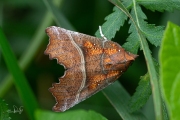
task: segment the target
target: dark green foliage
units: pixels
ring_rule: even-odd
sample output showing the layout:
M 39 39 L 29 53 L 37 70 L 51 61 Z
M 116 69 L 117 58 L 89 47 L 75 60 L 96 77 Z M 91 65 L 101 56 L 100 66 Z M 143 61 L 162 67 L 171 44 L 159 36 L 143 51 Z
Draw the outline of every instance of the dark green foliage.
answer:
M 7 103 L 5 103 L 5 101 L 0 98 L 0 120 L 10 120 L 10 117 L 9 116 Z
M 150 96 L 152 92 L 151 93 L 151 88 L 149 75 L 148 73 L 146 74 L 140 78 L 140 81 L 137 88 L 136 87 L 136 91 L 132 98 L 131 98 L 129 106 L 131 110 L 131 112 L 137 111 L 138 110 L 146 103 L 149 98 L 149 96 Z
M 153 10 L 151 11 L 156 11 L 154 10 L 162 12 L 165 11 L 169 11 L 171 12 L 177 9 L 180 10 L 180 1 L 178 0 L 137 0 L 137 4 L 138 2 L 141 6 L 142 5 L 148 9 Z

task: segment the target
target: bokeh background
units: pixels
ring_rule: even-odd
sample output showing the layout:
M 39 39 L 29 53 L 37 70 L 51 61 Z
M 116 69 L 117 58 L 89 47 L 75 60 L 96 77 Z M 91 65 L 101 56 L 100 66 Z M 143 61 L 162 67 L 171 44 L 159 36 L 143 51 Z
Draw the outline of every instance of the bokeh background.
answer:
M 55 99 L 48 90 L 52 83 L 57 82 L 59 77 L 63 76 L 64 72 L 64 68 L 62 66 L 58 65 L 56 60 L 49 60 L 48 56 L 44 55 L 44 51 L 48 43 L 48 37 L 44 31 L 47 26 L 43 26 L 45 29 L 41 29 L 42 24 L 47 18 L 47 14 L 50 14 L 48 19 L 52 19 L 52 22 L 50 22 L 49 26 L 53 25 L 57 25 L 54 21 L 43 0 L 38 0 L 34 1 L 30 0 L 0 0 L 0 24 L 7 38 L 14 53 L 19 61 L 20 61 L 25 54 L 37 34 L 42 33 L 42 36 L 38 39 L 42 39 L 41 42 L 35 52 L 33 52 L 33 56 L 25 66 L 23 70 L 34 93 L 42 109 L 50 110 L 55 103 Z M 109 2 L 105 0 L 61 0 L 61 2 L 58 2 L 59 9 L 62 13 L 76 30 L 76 31 L 94 36 L 94 35 L 97 30 L 99 25 L 101 25 L 105 22 L 104 18 L 112 12 L 114 6 Z M 134 93 L 139 81 L 140 77 L 144 75 L 147 71 L 146 64 L 141 50 L 138 52 L 139 56 L 138 59 L 134 62 L 127 72 L 120 77 L 119 81 L 129 93 L 131 96 Z M 90 109 L 102 114 L 104 116 L 109 119 L 115 120 L 119 117 L 115 110 L 102 93 L 100 92 L 72 108 L 71 110 L 78 109 L 84 109 L 88 110 Z M 0 87 L 5 87 L 6 89 L 4 92 L 0 91 L 0 97 L 4 99 L 8 105 L 9 109 L 13 109 L 13 105 L 16 105 L 17 107 L 22 106 L 22 102 L 19 97 L 15 87 L 12 81 L 5 85 L 4 83 L 7 79 L 9 72 L 7 68 L 0 50 Z M 148 16 L 148 23 L 166 26 L 167 21 L 171 21 L 179 25 L 180 25 L 180 12 L 176 11 L 172 12 L 173 13 L 165 12 L 161 13 L 157 11 L 153 12 L 143 8 L 144 13 Z M 127 20 L 125 24 L 118 33 L 117 31 L 115 38 L 112 40 L 121 44 L 125 43 L 125 41 L 129 34 L 128 33 L 129 25 Z M 145 115 L 150 119 L 154 119 L 154 115 L 152 99 L 151 96 L 147 103 L 142 109 Z M 27 119 L 26 112 L 23 112 L 21 115 L 17 114 L 9 114 L 14 119 Z M 159 48 L 153 47 L 155 46 L 150 46 L 153 56 L 158 59 L 158 52 Z M 34 51 L 31 48 L 30 51 Z

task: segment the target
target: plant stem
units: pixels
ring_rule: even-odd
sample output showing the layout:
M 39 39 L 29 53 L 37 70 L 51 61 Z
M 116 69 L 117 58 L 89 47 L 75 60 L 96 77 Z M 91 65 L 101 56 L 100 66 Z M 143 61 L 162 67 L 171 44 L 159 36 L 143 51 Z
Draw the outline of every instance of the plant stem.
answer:
M 137 30 L 139 34 L 141 46 L 142 47 L 146 62 L 148 70 L 150 77 L 151 86 L 152 90 L 154 105 L 155 110 L 156 120 L 162 120 L 162 107 L 161 98 L 159 86 L 158 79 L 156 72 L 155 67 L 153 63 L 153 58 L 152 60 L 151 52 L 150 52 L 148 44 L 145 38 L 142 33 L 142 31 L 138 28 L 140 28 L 140 24 L 138 18 L 138 16 L 136 10 L 136 2 L 137 1 L 133 0 L 135 13 L 136 17 L 137 24 L 135 24 Z
M 156 72 L 155 67 L 153 63 L 153 58 L 152 60 L 151 52 L 150 52 L 148 44 L 140 29 L 140 24 L 138 19 L 138 15 L 136 11 L 136 2 L 137 1 L 133 0 L 133 5 L 135 13 L 136 19 L 136 23 L 135 21 L 132 17 L 128 11 L 121 2 L 122 1 L 116 0 L 110 0 L 110 2 L 111 2 L 124 12 L 132 21 L 134 24 L 138 33 L 140 39 L 141 47 L 142 47 L 146 62 L 148 70 L 150 77 L 152 91 L 154 103 L 155 112 L 156 116 L 156 120 L 162 120 L 162 107 L 160 91 L 159 87 L 158 78 Z
M 160 91 L 159 86 L 158 79 L 155 68 L 153 62 L 152 56 L 151 56 L 149 48 L 147 42 L 143 37 L 144 36 L 140 35 L 142 39 L 141 38 L 141 42 L 140 40 L 141 44 L 146 61 L 148 70 L 148 71 L 150 75 L 150 79 L 152 91 L 154 104 L 156 119 L 157 120 L 162 120 L 162 108 Z

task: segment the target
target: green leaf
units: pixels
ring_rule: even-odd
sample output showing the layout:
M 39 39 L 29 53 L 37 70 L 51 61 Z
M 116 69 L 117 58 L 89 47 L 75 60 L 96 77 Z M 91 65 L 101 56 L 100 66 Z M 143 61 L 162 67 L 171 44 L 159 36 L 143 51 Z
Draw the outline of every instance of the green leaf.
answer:
M 147 18 L 146 16 L 141 9 L 141 8 L 137 3 L 134 10 L 133 8 L 131 11 L 132 19 L 130 19 L 129 23 L 131 24 L 130 27 L 129 31 L 130 35 L 127 39 L 127 43 L 126 43 L 122 46 L 127 50 L 133 53 L 137 53 L 140 46 L 140 41 L 137 30 L 136 29 L 132 20 L 133 19 L 135 20 L 139 28 L 142 33 L 147 39 L 152 44 L 156 46 L 160 46 L 161 41 L 163 33 L 163 31 L 164 27 L 162 26 L 156 26 L 153 24 L 149 24 L 145 21 Z
M 132 20 L 134 17 L 134 21 L 136 18 L 134 9 L 131 10 L 132 19 L 129 20 L 130 27 L 128 33 L 130 33 L 129 38 L 128 36 L 127 41 L 123 46 L 125 49 L 133 53 L 137 54 L 138 50 L 140 46 L 140 40 L 137 29 L 136 28 Z M 146 15 L 142 12 L 141 13 L 142 15 L 140 16 L 144 19 L 146 19 Z
M 115 6 L 113 10 L 114 12 L 109 15 L 105 18 L 106 22 L 100 27 L 102 27 L 102 31 L 105 37 L 110 40 L 113 38 L 114 38 L 114 37 L 116 33 L 124 23 L 127 18 L 127 17 L 121 10 L 116 7 Z M 98 30 L 95 34 L 95 35 L 100 37 L 100 33 L 99 28 Z
M 148 24 L 145 20 L 147 19 L 146 15 L 143 12 L 141 8 L 138 4 L 136 4 L 136 8 L 134 9 L 132 9 L 131 16 L 132 14 L 132 19 L 133 17 L 136 21 L 139 28 L 143 34 L 147 39 L 150 43 L 156 46 L 160 46 L 162 37 L 163 35 L 163 31 L 164 27 L 162 26 L 156 26 L 153 24 Z M 131 22 L 130 22 L 131 24 L 133 23 Z
M 160 64 L 161 68 L 160 69 L 161 81 L 162 89 L 166 104 L 167 104 L 169 113 L 170 113 L 170 118 L 174 120 L 179 120 L 180 118 L 180 114 L 176 111 L 180 111 L 180 102 L 179 104 L 180 99 L 179 95 L 180 91 L 179 87 L 180 83 L 180 60 L 180 27 L 174 24 L 169 22 L 165 31 L 163 39 L 162 44 L 160 51 Z
M 158 11 L 163 12 L 164 10 L 169 11 L 173 12 L 172 11 L 177 9 L 180 10 L 180 1 L 178 0 L 136 0 L 139 4 L 144 6 L 144 7 L 153 11 L 156 11 L 154 10 Z
M 18 65 L 17 60 L 11 49 L 7 40 L 3 32 L 1 26 L 0 28 L 0 47 L 2 51 L 3 56 L 7 66 L 12 75 L 13 76 L 15 85 L 19 95 L 23 102 L 26 110 L 28 114 L 30 119 L 33 119 L 34 112 L 35 110 L 38 106 L 38 104 L 34 95 L 25 77 L 25 76 L 21 70 Z
M 95 112 L 91 110 L 88 111 L 82 110 L 69 111 L 62 113 L 57 113 L 49 111 L 42 110 L 38 109 L 40 110 L 36 110 L 35 115 L 36 120 L 108 120 L 105 117 L 100 114 Z
M 134 94 L 131 98 L 129 106 L 131 110 L 131 112 L 137 111 L 138 110 L 146 103 L 149 98 L 149 97 L 152 93 L 150 81 L 150 78 L 149 73 L 146 73 L 145 75 L 140 78 L 140 81 L 138 87 L 136 88 L 136 92 Z M 156 71 L 157 76 L 159 77 L 159 62 L 158 64 L 157 60 L 153 59 L 154 64 Z M 165 110 L 163 112 L 164 116 L 167 114 L 165 106 L 163 109 Z
M 0 98 L 0 120 L 10 120 L 9 113 L 7 112 L 8 110 L 7 103 L 6 105 L 5 101 Z
M 172 111 L 172 119 L 175 120 L 179 120 L 180 118 L 179 112 L 180 108 L 180 102 L 179 104 L 180 98 L 180 94 L 179 96 L 180 91 L 179 86 L 180 88 L 180 72 L 178 73 L 177 74 L 175 78 L 171 92 L 172 95 L 171 100 L 170 98 L 172 105 L 171 103 Z
M 163 35 L 164 30 L 164 26 L 156 26 L 153 24 L 147 24 L 146 22 L 142 22 L 141 25 L 142 28 L 141 28 L 143 32 L 143 33 L 149 41 L 149 42 L 157 47 L 158 46 L 160 46 L 162 37 Z
M 152 92 L 151 92 L 150 77 L 148 73 L 146 74 L 143 76 L 142 76 L 138 86 L 136 89 L 136 91 L 134 95 L 132 97 L 130 101 L 129 107 L 130 105 L 131 112 L 134 112 L 138 110 L 146 103 L 149 98 L 149 96 L 150 96 Z
M 137 54 L 138 50 L 140 46 L 140 40 L 138 34 L 138 32 L 137 32 L 135 27 L 133 23 L 132 22 L 133 21 L 130 21 L 128 22 L 132 24 L 131 25 L 129 31 L 130 34 L 127 39 L 127 42 L 123 44 L 123 48 L 124 48 L 128 51 L 132 53 Z

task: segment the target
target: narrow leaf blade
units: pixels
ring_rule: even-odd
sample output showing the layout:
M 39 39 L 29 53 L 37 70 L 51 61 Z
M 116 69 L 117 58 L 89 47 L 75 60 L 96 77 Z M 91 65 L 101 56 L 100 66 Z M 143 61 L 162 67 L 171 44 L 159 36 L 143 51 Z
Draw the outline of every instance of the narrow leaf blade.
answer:
M 128 101 L 130 100 L 130 96 L 126 91 L 121 85 L 121 84 L 118 83 L 118 81 L 104 89 L 103 92 L 104 94 L 111 103 L 122 118 L 122 119 L 127 120 L 147 120 L 147 119 L 141 112 L 137 111 L 133 113 L 131 113 L 129 108 L 128 105 L 129 102 Z
M 28 84 L 24 74 L 23 74 L 18 65 L 16 58 L 11 49 L 3 32 L 1 26 L 0 29 L 0 47 L 2 51 L 2 53 L 4 57 L 6 64 L 9 70 L 14 78 L 14 82 L 18 92 L 24 104 L 25 109 L 26 109 L 30 119 L 33 119 L 35 109 L 39 106 L 38 105 L 34 95 Z

